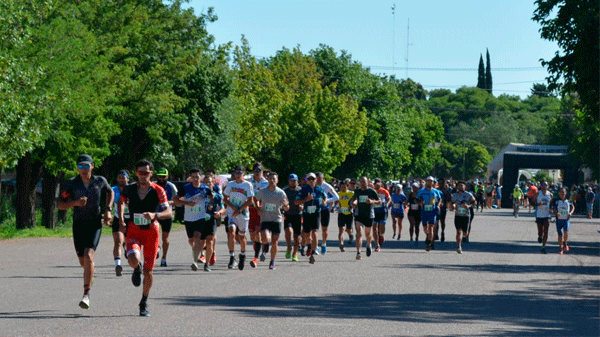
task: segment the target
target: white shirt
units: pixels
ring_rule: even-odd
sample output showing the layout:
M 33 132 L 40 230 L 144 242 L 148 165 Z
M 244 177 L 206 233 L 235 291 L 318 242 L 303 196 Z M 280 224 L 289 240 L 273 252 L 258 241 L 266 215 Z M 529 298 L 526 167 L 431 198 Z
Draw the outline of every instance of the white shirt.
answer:
M 234 205 L 238 207 L 242 205 L 250 198 L 254 196 L 253 187 L 251 183 L 247 181 L 243 181 L 242 183 L 238 183 L 234 180 L 229 182 L 226 187 L 223 194 L 228 197 L 230 202 Z M 249 212 L 245 209 L 241 210 L 241 214 L 245 219 L 249 219 Z M 228 208 L 228 215 L 232 218 L 233 211 L 231 207 Z

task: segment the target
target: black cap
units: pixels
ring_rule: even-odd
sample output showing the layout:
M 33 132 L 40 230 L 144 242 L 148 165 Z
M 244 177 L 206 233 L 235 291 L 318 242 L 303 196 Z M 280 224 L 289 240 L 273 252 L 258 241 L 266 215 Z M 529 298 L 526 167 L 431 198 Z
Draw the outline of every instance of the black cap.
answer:
M 258 162 L 253 165 L 253 171 L 257 172 L 259 171 L 263 171 L 263 167 L 261 163 L 259 162 Z
M 245 172 L 245 167 L 242 165 L 238 165 L 231 171 L 234 172 L 238 171 L 242 172 Z
M 93 162 L 93 160 L 91 156 L 87 154 L 82 154 L 78 157 L 77 162 L 77 164 L 90 164 L 90 166 Z

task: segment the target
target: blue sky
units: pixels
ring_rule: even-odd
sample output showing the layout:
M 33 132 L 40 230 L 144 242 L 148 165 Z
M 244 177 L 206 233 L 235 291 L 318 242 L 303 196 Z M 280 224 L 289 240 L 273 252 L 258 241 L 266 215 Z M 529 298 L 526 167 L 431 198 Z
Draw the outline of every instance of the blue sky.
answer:
M 464 85 L 475 86 L 477 81 L 477 69 L 480 53 L 485 58 L 486 47 L 490 53 L 494 95 L 506 94 L 524 97 L 529 95 L 533 82 L 545 83 L 546 71 L 539 62 L 539 58 L 550 59 L 558 49 L 557 45 L 540 38 L 539 25 L 531 19 L 535 6 L 533 0 L 507 0 L 409 1 L 389 0 L 353 1 L 323 0 L 287 1 L 283 0 L 243 1 L 224 0 L 218 1 L 192 0 L 190 4 L 198 14 L 213 6 L 219 21 L 208 25 L 208 30 L 215 38 L 217 45 L 231 41 L 237 45 L 244 34 L 249 41 L 252 54 L 261 57 L 268 57 L 284 47 L 291 49 L 298 46 L 305 54 L 323 44 L 333 47 L 336 51 L 345 50 L 352 54 L 352 59 L 371 69 L 372 73 L 406 78 L 407 26 L 410 19 L 408 76 L 428 89 L 447 88 L 453 91 Z M 395 19 L 392 13 L 392 4 L 396 4 Z

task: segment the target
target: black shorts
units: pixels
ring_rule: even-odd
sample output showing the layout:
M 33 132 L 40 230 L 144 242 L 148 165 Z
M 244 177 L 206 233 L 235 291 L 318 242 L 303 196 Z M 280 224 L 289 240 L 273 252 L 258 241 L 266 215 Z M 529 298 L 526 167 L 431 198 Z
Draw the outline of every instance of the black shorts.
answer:
M 168 218 L 170 219 L 161 220 L 159 219 L 158 221 L 161 227 L 162 232 L 170 233 L 172 226 L 172 218 Z
M 281 223 L 279 222 L 262 222 L 261 225 L 261 230 L 264 231 L 270 231 L 272 235 L 280 235 L 281 231 Z
M 338 216 L 338 227 L 341 227 L 352 228 L 353 220 L 353 215 L 351 214 L 347 214 L 339 213 Z
M 455 216 L 454 221 L 455 227 L 457 231 L 460 230 L 465 231 L 463 232 L 468 232 L 469 222 L 469 217 L 463 216 Z
M 421 221 L 421 215 L 420 211 L 409 211 L 408 213 L 408 217 L 413 217 L 416 225 L 420 225 Z
M 303 217 L 303 232 L 305 233 L 309 233 L 313 230 L 318 230 L 319 228 L 319 213 L 315 213 L 317 214 L 310 214 L 312 215 L 304 214 Z
M 85 249 L 89 248 L 96 250 L 101 236 L 102 228 L 102 218 L 96 218 L 98 219 L 80 220 L 73 220 L 73 237 L 75 250 L 78 257 L 83 257 L 84 255 Z
M 186 231 L 188 238 L 193 238 L 194 236 L 194 232 L 197 232 L 202 233 L 202 228 L 204 224 L 202 224 L 206 221 L 203 219 L 198 219 L 200 220 L 192 221 L 184 221 L 184 226 L 185 224 Z
M 119 218 L 115 217 L 113 217 L 112 226 L 111 224 L 112 232 L 113 234 L 119 231 L 120 229 L 120 223 Z
M 284 228 L 288 228 L 291 227 L 295 236 L 301 235 L 302 231 L 302 215 L 298 214 L 296 215 L 286 215 L 284 219 Z
M 365 226 L 366 227 L 372 227 L 373 223 L 373 218 L 368 217 L 364 217 L 360 216 L 356 215 L 358 216 L 355 216 L 355 222 L 358 227 L 359 223 Z
M 216 231 L 217 225 L 214 217 L 210 217 L 210 219 L 202 221 L 201 228 L 200 230 L 201 234 L 200 240 L 204 240 L 209 236 L 214 236 Z
M 383 223 L 385 224 L 387 212 L 383 213 L 377 213 L 376 211 L 374 221 L 376 223 Z
M 543 225 L 544 223 L 548 224 L 549 222 L 549 218 L 537 218 L 536 216 L 536 224 Z
M 322 209 L 321 212 L 320 221 L 320 225 L 323 227 L 328 227 L 330 222 L 330 210 L 328 209 Z

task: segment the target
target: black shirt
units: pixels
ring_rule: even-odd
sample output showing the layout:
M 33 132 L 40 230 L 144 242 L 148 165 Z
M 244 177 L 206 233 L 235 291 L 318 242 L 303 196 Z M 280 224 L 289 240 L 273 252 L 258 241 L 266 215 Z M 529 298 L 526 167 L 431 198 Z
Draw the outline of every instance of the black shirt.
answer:
M 106 195 L 113 192 L 105 177 L 92 175 L 88 186 L 86 188 L 80 176 L 77 176 L 66 181 L 63 187 L 60 197 L 62 202 L 67 202 L 73 200 L 77 200 L 82 197 L 87 197 L 87 202 L 85 206 L 74 206 L 73 220 L 88 220 L 95 219 L 101 216 L 103 210 L 106 206 Z

